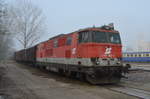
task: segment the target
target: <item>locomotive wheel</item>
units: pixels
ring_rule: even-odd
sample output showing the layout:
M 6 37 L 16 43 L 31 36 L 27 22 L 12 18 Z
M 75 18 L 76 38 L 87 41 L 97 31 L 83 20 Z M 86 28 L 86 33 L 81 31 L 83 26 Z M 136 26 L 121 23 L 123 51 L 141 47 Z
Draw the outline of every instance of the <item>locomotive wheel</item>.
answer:
M 73 77 L 73 73 L 70 71 L 65 71 L 64 74 L 66 77 L 72 78 Z
M 97 78 L 93 76 L 95 75 L 90 75 L 86 74 L 86 79 L 89 83 L 94 84 L 110 84 L 119 83 L 120 82 L 120 78 L 113 77 L 111 78 L 105 77 L 107 78 Z
M 76 78 L 77 73 L 73 71 L 68 71 L 64 72 L 64 75 L 67 77 L 72 78 Z
M 70 77 L 70 72 L 69 71 L 65 71 L 64 74 L 66 77 Z
M 76 76 L 79 80 L 84 81 L 85 81 L 85 74 L 84 73 L 78 72 Z
M 86 79 L 89 83 L 94 84 L 99 84 L 98 80 L 93 76 L 95 75 L 92 75 L 86 74 Z

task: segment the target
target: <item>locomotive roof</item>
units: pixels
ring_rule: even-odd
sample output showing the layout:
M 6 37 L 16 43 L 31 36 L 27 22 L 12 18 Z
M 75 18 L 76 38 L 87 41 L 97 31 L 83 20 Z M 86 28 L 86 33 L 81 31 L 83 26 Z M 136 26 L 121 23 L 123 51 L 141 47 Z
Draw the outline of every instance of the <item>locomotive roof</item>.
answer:
M 51 38 L 48 39 L 51 40 L 52 40 L 56 38 L 66 36 L 74 33 L 78 33 L 84 31 L 98 30 L 106 31 L 111 32 L 118 33 L 118 31 L 113 28 L 115 27 L 111 24 L 107 25 L 104 25 L 100 27 L 95 27 L 95 26 L 81 29 L 78 30 L 70 33 L 64 34 L 60 34 L 55 36 Z M 43 43 L 49 41 L 47 40 L 42 42 L 40 42 Z M 40 44 L 40 43 L 39 43 L 39 44 Z
M 110 29 L 106 29 L 98 27 L 93 27 L 89 28 L 81 29 L 75 32 L 89 31 L 92 30 L 99 30 L 111 32 L 119 32 L 116 30 Z
M 67 34 L 60 34 L 58 35 L 57 35 L 49 39 L 50 40 L 54 39 L 58 37 L 61 37 Z
M 60 37 L 68 35 L 73 33 L 85 31 L 92 30 L 97 30 L 95 29 L 100 30 L 100 29 L 103 30 L 111 32 L 119 32 L 116 30 L 114 30 L 114 26 L 106 25 L 104 25 L 100 27 L 95 27 L 95 26 L 81 29 L 78 30 L 70 33 L 64 34 L 60 34 L 53 37 L 48 40 L 50 40 Z

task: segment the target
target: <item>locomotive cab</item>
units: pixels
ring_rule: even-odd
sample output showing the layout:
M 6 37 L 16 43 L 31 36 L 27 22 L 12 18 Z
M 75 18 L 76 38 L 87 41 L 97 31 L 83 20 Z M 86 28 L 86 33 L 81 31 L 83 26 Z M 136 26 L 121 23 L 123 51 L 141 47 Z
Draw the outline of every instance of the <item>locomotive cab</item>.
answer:
M 91 28 L 93 29 L 89 29 L 79 32 L 78 43 L 78 57 L 81 58 L 89 59 L 90 62 L 87 64 L 85 65 L 92 66 L 118 66 L 122 65 L 121 56 L 122 58 L 122 48 L 120 36 L 118 31 L 113 30 L 109 30 L 100 28 Z
M 123 77 L 122 73 L 127 73 L 128 69 L 129 68 L 124 67 L 122 63 L 122 47 L 121 42 L 120 35 L 118 31 L 114 30 L 114 28 L 109 26 L 104 26 L 100 27 L 95 27 L 82 30 L 78 32 L 78 38 L 77 53 L 77 57 L 81 60 L 79 65 L 81 65 L 89 68 L 86 72 L 86 78 L 89 82 L 94 83 L 107 83 L 109 82 L 114 83 L 119 82 L 121 77 Z

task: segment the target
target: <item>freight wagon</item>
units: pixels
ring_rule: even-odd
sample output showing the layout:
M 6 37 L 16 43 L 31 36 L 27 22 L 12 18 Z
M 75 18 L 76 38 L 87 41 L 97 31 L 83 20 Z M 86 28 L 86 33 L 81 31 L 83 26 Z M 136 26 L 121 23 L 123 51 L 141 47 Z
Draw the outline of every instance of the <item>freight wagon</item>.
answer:
M 17 52 L 15 52 L 15 60 L 19 62 L 25 62 L 35 64 L 36 62 L 36 46 L 26 49 L 21 50 Z

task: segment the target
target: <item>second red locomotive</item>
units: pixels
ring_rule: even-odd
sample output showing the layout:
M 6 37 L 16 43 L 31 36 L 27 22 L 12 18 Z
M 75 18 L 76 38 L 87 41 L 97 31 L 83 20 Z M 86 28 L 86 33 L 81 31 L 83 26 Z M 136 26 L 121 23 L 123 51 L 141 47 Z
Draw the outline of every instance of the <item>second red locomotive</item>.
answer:
M 54 37 L 33 47 L 35 49 L 34 55 L 35 57 L 33 63 L 38 66 L 42 67 L 48 70 L 61 73 L 66 75 L 69 76 L 75 76 L 79 78 L 86 78 L 86 80 L 93 84 L 108 83 L 115 83 L 119 82 L 123 72 L 126 71 L 122 64 L 122 48 L 120 36 L 118 31 L 114 30 L 114 27 L 111 25 L 105 26 L 107 25 L 100 27 L 95 27 L 83 29 L 67 34 L 62 34 Z M 25 52 L 29 49 L 25 49 L 27 50 L 24 50 L 24 54 L 28 52 Z M 16 52 L 16 58 L 18 53 L 19 52 Z M 21 61 L 25 61 L 23 60 L 18 60 Z M 28 62 L 27 60 L 24 62 Z M 27 55 L 23 55 L 26 56 L 27 58 Z

